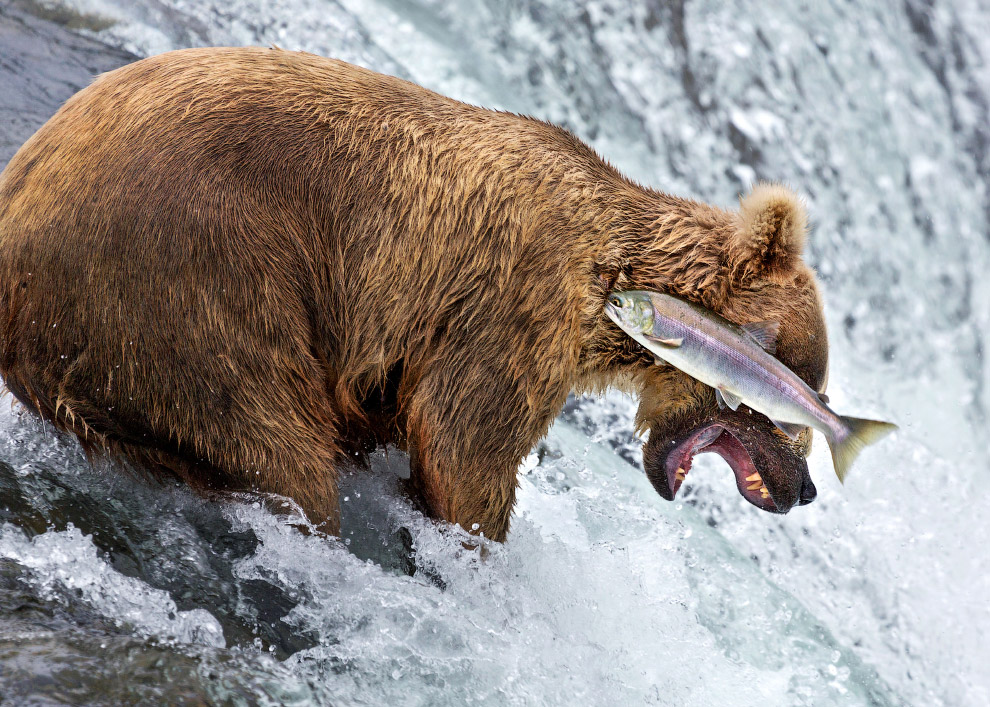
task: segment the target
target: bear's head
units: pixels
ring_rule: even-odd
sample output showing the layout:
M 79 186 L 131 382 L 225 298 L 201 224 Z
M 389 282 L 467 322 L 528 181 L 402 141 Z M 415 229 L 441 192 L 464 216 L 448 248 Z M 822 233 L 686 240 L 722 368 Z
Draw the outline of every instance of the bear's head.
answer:
M 807 227 L 805 209 L 797 195 L 781 185 L 762 184 L 741 200 L 739 212 L 719 210 L 700 203 L 675 200 L 666 203 L 646 242 L 626 242 L 624 263 L 610 289 L 645 289 L 668 293 L 697 302 L 737 324 L 775 320 L 779 325 L 775 355 L 816 391 L 824 392 L 827 377 L 828 347 L 822 304 L 814 276 L 801 258 Z M 696 454 L 718 452 L 734 471 L 738 490 L 747 500 L 767 511 L 786 513 L 793 505 L 809 503 L 817 495 L 805 462 L 811 443 L 811 429 L 806 429 L 793 441 L 764 416 L 743 405 L 734 411 L 719 407 L 713 389 L 667 365 L 655 365 L 651 354 L 628 338 L 619 345 L 620 357 L 641 400 L 636 423 L 650 434 L 643 451 L 645 471 L 660 495 L 671 501 L 678 492 Z

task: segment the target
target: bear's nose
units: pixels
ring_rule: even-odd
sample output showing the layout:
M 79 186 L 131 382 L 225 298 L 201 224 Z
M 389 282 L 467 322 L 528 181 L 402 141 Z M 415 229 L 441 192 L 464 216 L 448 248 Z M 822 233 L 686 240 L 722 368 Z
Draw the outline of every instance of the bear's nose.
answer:
M 806 505 L 812 502 L 817 497 L 817 491 L 815 486 L 810 477 L 806 475 L 803 481 L 801 491 L 800 489 L 799 505 Z

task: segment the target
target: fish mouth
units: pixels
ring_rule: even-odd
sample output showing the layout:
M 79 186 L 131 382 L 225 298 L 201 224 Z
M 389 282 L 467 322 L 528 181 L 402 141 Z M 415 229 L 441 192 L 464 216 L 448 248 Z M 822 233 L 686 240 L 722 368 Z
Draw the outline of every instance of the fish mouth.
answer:
M 750 503 L 767 512 L 786 513 L 794 502 L 778 505 L 774 499 L 772 490 L 768 488 L 752 457 L 743 444 L 729 429 L 720 424 L 711 424 L 697 429 L 671 448 L 664 463 L 665 479 L 657 479 L 655 474 L 650 478 L 661 495 L 671 501 L 675 498 L 691 469 L 694 457 L 703 453 L 717 453 L 725 460 L 734 473 L 738 491 Z M 661 481 L 666 481 L 666 489 L 662 489 Z

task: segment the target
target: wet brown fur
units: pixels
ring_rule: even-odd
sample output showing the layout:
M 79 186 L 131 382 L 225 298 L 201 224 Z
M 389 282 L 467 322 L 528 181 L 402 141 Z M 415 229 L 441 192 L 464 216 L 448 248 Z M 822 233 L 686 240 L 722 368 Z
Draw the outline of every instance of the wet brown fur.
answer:
M 609 289 L 651 288 L 691 298 L 735 321 L 780 320 L 780 356 L 814 385 L 822 384 L 827 350 L 814 276 L 799 260 L 804 213 L 786 190 L 748 215 L 666 195 L 631 183 L 568 132 L 535 119 L 468 106 L 401 80 L 305 53 L 258 49 L 196 49 L 163 54 L 106 74 L 75 96 L 21 148 L 0 177 L 0 371 L 17 399 L 53 423 L 76 434 L 89 451 L 117 453 L 145 467 L 167 470 L 199 488 L 252 489 L 291 496 L 331 533 L 338 528 L 337 475 L 341 465 L 386 442 L 409 450 L 413 485 L 432 514 L 502 541 L 508 530 L 519 462 L 545 432 L 571 390 L 592 391 L 619 384 L 642 394 L 645 425 L 713 405 L 714 398 L 682 375 L 658 366 L 605 318 L 601 306 Z

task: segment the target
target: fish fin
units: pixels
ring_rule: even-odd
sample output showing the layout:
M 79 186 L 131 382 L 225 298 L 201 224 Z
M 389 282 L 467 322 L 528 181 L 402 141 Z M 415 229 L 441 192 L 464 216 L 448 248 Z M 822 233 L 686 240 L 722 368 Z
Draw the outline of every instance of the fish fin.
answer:
M 655 355 L 654 358 L 655 365 L 660 366 L 661 366 L 668 365 L 666 364 L 668 363 L 658 356 Z
M 830 401 L 829 402 L 829 397 L 823 392 L 821 392 L 817 394 L 821 402 L 827 405 Z
M 805 426 L 798 424 L 787 423 L 775 420 L 771 420 L 776 427 L 786 434 L 789 438 L 793 440 L 797 439 L 799 435 L 805 428 Z
M 730 392 L 722 388 L 716 388 L 716 398 L 721 410 L 727 407 L 734 411 L 738 408 L 741 403 L 741 398 Z
M 725 402 L 719 389 L 715 389 L 715 395 L 719 410 L 723 410 L 727 407 Z
M 683 343 L 683 338 L 672 338 L 666 339 L 649 336 L 645 336 L 646 339 L 651 342 L 666 348 L 679 348 Z
M 776 340 L 779 329 L 779 322 L 775 321 L 759 321 L 741 325 L 741 328 L 766 351 L 771 354 L 774 354 L 776 350 Z
M 836 475 L 842 483 L 850 467 L 863 448 L 877 441 L 897 428 L 895 424 L 879 421 L 839 416 L 848 433 L 841 441 L 828 439 Z

